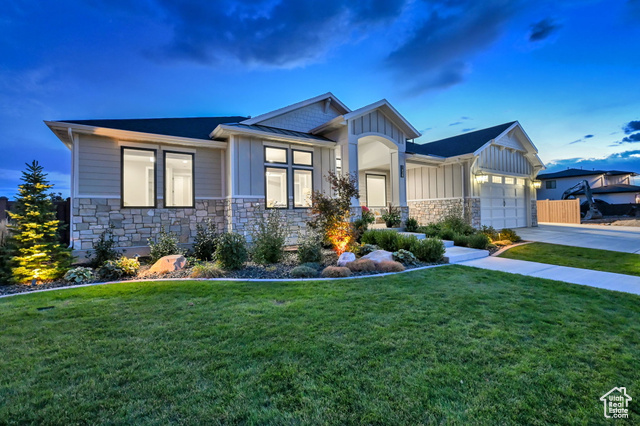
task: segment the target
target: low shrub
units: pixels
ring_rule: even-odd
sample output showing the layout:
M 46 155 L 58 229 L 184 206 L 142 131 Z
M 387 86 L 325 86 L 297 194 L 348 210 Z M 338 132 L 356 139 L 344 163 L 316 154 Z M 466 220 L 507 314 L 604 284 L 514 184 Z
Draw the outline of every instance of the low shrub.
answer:
M 122 255 L 115 249 L 116 243 L 113 236 L 113 230 L 115 227 L 111 222 L 108 227 L 100 235 L 97 242 L 93 245 L 94 249 L 87 252 L 85 257 L 90 260 L 89 264 L 95 268 L 99 268 L 106 262 L 110 260 L 116 260 Z
M 358 246 L 356 250 L 356 254 L 360 256 L 364 256 L 374 251 L 379 250 L 379 246 L 372 244 L 363 244 L 359 246 Z
M 472 248 L 481 249 L 486 250 L 491 243 L 491 242 L 488 236 L 482 233 L 478 233 L 468 237 L 468 246 Z
M 365 259 L 361 258 L 346 264 L 346 267 L 353 272 L 364 272 L 375 271 L 376 267 L 375 263 L 369 259 Z
M 94 277 L 92 269 L 87 267 L 78 267 L 71 269 L 65 273 L 64 278 L 66 281 L 79 284 L 80 283 L 86 283 L 92 281 Z
M 437 237 L 442 229 L 441 225 L 437 223 L 431 223 L 427 225 L 419 227 L 417 232 L 425 234 L 428 238 Z
M 440 239 L 434 238 L 428 238 L 421 240 L 416 240 L 410 251 L 420 260 L 426 262 L 437 262 L 443 259 L 445 248 L 443 243 Z
M 321 265 L 320 263 L 316 262 L 307 262 L 300 265 L 298 266 L 304 266 L 313 269 L 317 271 L 320 269 Z
M 517 242 L 521 241 L 521 237 L 517 235 L 515 231 L 511 229 L 505 228 L 500 231 L 499 235 L 501 240 L 508 240 L 512 242 Z
M 493 245 L 497 246 L 498 247 L 502 247 L 507 246 L 512 244 L 513 243 L 509 240 L 496 240 L 498 241 L 493 241 Z
M 134 258 L 121 257 L 116 260 L 110 260 L 104 263 L 98 270 L 98 276 L 106 280 L 116 280 L 125 277 L 135 276 L 138 272 L 140 265 L 139 261 Z
M 313 278 L 318 276 L 318 273 L 317 269 L 301 265 L 294 268 L 290 271 L 290 275 L 294 278 Z
M 390 272 L 401 272 L 405 270 L 405 268 L 401 263 L 394 261 L 381 261 L 383 262 L 379 262 L 376 266 L 378 271 L 387 273 Z
M 392 254 L 394 260 L 401 263 L 405 265 L 409 265 L 413 266 L 418 264 L 418 261 L 415 255 L 411 251 L 403 249 L 400 249 Z
M 500 239 L 498 231 L 492 226 L 490 226 L 482 225 L 482 226 L 479 231 L 481 233 L 487 236 L 491 241 L 495 241 Z
M 152 238 L 148 238 L 148 244 L 150 248 L 150 253 L 151 259 L 154 263 L 162 257 L 172 255 L 180 255 L 184 254 L 184 250 L 179 245 L 178 235 L 173 232 L 166 232 L 162 226 L 155 240 Z
M 417 219 L 411 217 L 406 220 L 405 225 L 405 231 L 408 232 L 417 232 L 419 227 L 419 225 Z
M 452 207 L 451 207 L 445 215 L 441 223 L 442 228 L 447 228 L 451 230 L 455 233 L 466 235 L 470 235 L 475 233 L 475 229 L 470 225 L 467 222 L 463 216 L 462 210 L 462 206 L 457 205 Z
M 287 224 L 286 220 L 279 209 L 269 209 L 266 214 L 261 208 L 257 208 L 257 217 L 250 232 L 252 241 L 251 253 L 253 261 L 260 264 L 272 264 L 280 262 L 283 258 L 287 232 Z
M 450 228 L 442 228 L 438 235 L 440 239 L 444 240 L 448 240 L 450 241 L 454 240 L 454 239 L 456 235 L 460 235 L 461 234 L 457 232 Z
M 248 252 L 246 246 L 246 239 L 240 234 L 230 232 L 219 235 L 218 243 L 214 257 L 223 269 L 229 270 L 240 269 L 248 259 Z
M 411 246 L 414 244 L 417 239 L 417 237 L 413 235 L 405 235 L 397 234 L 396 240 L 395 243 L 395 250 L 388 250 L 391 251 L 406 250 L 410 250 Z
M 347 277 L 351 275 L 351 272 L 349 268 L 345 267 L 331 266 L 327 266 L 322 272 L 322 277 L 327 278 L 336 278 Z
M 378 234 L 382 231 L 378 230 L 368 230 L 362 235 L 361 239 L 361 243 L 364 245 L 377 245 L 377 240 Z
M 320 262 L 322 259 L 322 237 L 315 233 L 307 233 L 304 237 L 300 236 L 297 253 L 298 262 L 301 264 L 312 262 Z
M 203 262 L 195 264 L 190 275 L 191 278 L 220 278 L 224 277 L 224 272 L 213 262 Z
M 218 235 L 216 225 L 209 219 L 204 224 L 199 222 L 196 226 L 196 234 L 194 238 L 193 251 L 193 255 L 196 259 L 204 261 L 210 261 L 213 259 L 217 244 Z
M 468 236 L 461 234 L 455 234 L 452 239 L 454 243 L 455 246 L 466 247 L 470 246 L 469 245 L 469 240 L 470 236 Z
M 377 244 L 381 249 L 392 252 L 398 250 L 398 245 L 397 247 L 399 235 L 396 231 L 391 231 L 379 230 L 376 239 Z

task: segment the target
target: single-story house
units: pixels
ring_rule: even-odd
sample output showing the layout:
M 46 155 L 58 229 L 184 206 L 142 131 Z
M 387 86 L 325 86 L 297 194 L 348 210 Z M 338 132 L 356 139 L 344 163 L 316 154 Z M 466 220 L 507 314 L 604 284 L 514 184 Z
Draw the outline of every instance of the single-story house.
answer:
M 594 197 L 610 204 L 617 204 L 640 203 L 640 186 L 635 185 L 634 177 L 639 175 L 634 172 L 614 170 L 586 170 L 574 168 L 570 168 L 558 172 L 539 174 L 538 178 L 541 182 L 541 187 L 538 191 L 538 199 L 560 200 L 564 192 L 585 179 L 591 188 Z M 585 193 L 581 192 L 575 195 L 582 202 L 586 201 Z
M 401 208 L 403 220 L 413 215 L 423 224 L 438 220 L 453 206 L 459 206 L 474 226 L 491 225 L 497 228 L 536 226 L 535 191 L 531 182 L 544 166 L 537 155 L 537 150 L 517 121 L 426 144 L 412 143 L 420 134 L 388 101 L 382 100 L 355 110 L 349 108 L 330 92 L 322 95 L 254 117 L 239 116 L 186 118 L 45 121 L 47 125 L 71 152 L 72 244 L 75 249 L 90 249 L 100 234 L 113 222 L 119 247 L 142 247 L 162 227 L 178 234 L 182 243 L 193 242 L 197 224 L 211 218 L 220 231 L 235 231 L 246 235 L 258 207 L 282 209 L 286 216 L 292 242 L 306 223 L 312 190 L 331 191 L 323 177 L 330 171 L 357 174 L 361 198 L 353 200 L 353 212 L 358 215 L 363 205 L 378 211 L 390 203 Z

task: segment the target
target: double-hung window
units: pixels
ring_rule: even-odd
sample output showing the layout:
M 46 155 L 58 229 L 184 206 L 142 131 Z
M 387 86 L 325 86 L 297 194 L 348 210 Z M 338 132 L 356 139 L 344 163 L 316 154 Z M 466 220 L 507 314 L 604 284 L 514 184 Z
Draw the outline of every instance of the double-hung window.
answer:
M 168 151 L 164 151 L 164 197 L 165 207 L 174 207 L 195 208 L 194 187 L 194 154 Z
M 121 201 L 122 207 L 148 207 L 152 208 L 156 207 L 156 150 L 152 149 L 146 149 L 122 147 L 121 188 Z

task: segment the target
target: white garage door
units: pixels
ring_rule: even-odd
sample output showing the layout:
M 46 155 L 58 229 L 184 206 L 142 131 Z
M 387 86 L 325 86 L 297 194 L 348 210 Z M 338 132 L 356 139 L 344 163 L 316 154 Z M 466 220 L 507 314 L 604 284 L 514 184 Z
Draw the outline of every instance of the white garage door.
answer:
M 496 229 L 526 227 L 527 225 L 527 210 L 525 200 L 525 179 L 517 178 L 494 176 L 490 176 L 489 181 L 485 183 L 481 184 L 481 225 L 492 226 Z

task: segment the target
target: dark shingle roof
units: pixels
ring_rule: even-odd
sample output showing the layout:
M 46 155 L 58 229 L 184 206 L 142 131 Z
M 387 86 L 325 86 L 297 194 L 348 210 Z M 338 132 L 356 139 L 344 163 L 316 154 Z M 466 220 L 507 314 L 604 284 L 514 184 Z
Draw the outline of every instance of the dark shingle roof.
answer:
M 460 135 L 423 144 L 407 143 L 406 152 L 427 155 L 433 155 L 443 157 L 449 157 L 467 154 L 474 152 L 488 142 L 501 134 L 516 122 L 512 122 L 506 123 L 488 128 L 466 133 Z
M 229 126 L 245 129 L 261 131 L 281 135 L 312 139 L 322 141 L 326 141 L 335 142 L 330 139 L 321 136 L 308 133 L 283 129 L 268 126 L 253 124 L 255 125 L 250 125 L 244 124 L 236 123 Z
M 200 117 L 178 118 L 136 119 L 107 119 L 85 120 L 62 120 L 60 122 L 99 127 L 164 135 L 209 140 L 209 134 L 220 124 L 236 123 L 248 119 L 248 117 L 234 116 L 228 116 L 226 117 Z
M 623 184 L 613 184 L 615 185 L 610 185 L 598 187 L 591 188 L 592 193 L 596 194 L 609 193 L 615 193 L 636 192 L 640 192 L 640 186 Z M 577 193 L 584 193 L 581 191 Z
M 572 168 L 570 168 L 565 170 L 557 172 L 540 174 L 536 177 L 539 179 L 552 179 L 572 177 L 587 176 L 599 175 L 603 174 L 611 176 L 628 174 L 637 175 L 633 172 L 614 170 L 610 171 L 598 170 L 587 170 Z

